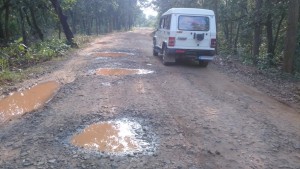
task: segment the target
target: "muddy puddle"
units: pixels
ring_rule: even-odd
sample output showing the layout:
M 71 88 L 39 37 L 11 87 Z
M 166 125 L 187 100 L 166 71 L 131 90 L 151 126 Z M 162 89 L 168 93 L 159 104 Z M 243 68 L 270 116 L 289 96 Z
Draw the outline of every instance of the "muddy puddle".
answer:
M 98 69 L 92 72 L 94 74 L 104 76 L 117 76 L 134 75 L 138 75 L 149 74 L 154 73 L 154 71 L 143 69 L 131 69 L 115 68 L 117 69 L 109 68 L 102 68 Z
M 22 116 L 24 114 L 32 111 L 37 109 L 41 107 L 47 102 L 51 99 L 58 90 L 60 86 L 58 82 L 54 81 L 50 81 L 50 82 L 41 83 L 30 88 L 26 90 L 17 92 L 14 93 L 1 100 L 0 101 L 0 123 L 2 123 L 12 119 L 16 117 Z
M 96 57 L 101 57 L 99 58 L 103 57 L 105 58 L 108 57 L 123 57 L 135 55 L 133 53 L 119 52 L 95 52 L 97 53 L 92 53 L 91 56 Z
M 71 144 L 84 149 L 89 150 L 96 151 L 109 154 L 120 155 L 137 152 L 141 152 L 150 148 L 150 143 L 149 143 L 142 139 L 143 133 L 144 135 L 141 125 L 138 123 L 127 119 L 123 119 L 123 120 L 103 122 L 99 123 L 93 124 L 87 127 L 80 133 L 76 135 L 71 138 Z

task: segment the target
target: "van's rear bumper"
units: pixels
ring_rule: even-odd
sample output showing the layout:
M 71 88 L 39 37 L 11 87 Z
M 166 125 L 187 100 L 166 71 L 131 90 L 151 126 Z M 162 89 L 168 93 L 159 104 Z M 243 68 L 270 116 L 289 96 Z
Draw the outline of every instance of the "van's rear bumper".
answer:
M 187 58 L 199 60 L 204 60 L 209 61 L 213 60 L 213 59 L 215 55 L 215 50 L 200 50 L 186 49 L 182 49 L 168 48 L 166 52 L 170 55 L 175 57 L 176 58 L 181 59 L 179 58 L 185 59 L 183 58 L 189 59 Z

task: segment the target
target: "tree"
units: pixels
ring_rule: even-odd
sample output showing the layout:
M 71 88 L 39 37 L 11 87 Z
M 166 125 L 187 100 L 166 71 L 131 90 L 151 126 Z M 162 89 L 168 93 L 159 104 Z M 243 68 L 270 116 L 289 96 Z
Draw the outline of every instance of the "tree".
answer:
M 273 66 L 275 65 L 275 61 L 274 58 L 276 54 L 275 52 L 277 45 L 280 29 L 282 25 L 284 19 L 286 15 L 286 11 L 280 9 L 282 2 L 280 1 L 275 2 L 271 0 L 266 0 L 265 2 L 265 6 L 267 14 L 266 20 L 265 23 L 266 30 L 267 46 L 268 65 Z M 277 27 L 276 24 L 276 19 L 274 18 L 279 18 L 279 20 L 277 20 Z M 275 31 L 275 35 L 274 37 L 274 33 Z
M 57 1 L 59 0 L 50 0 L 57 14 L 64 31 L 66 37 L 69 44 L 70 44 L 74 47 L 78 47 L 77 46 L 74 41 L 74 36 L 67 22 L 67 17 L 63 14 L 62 9 L 59 2 Z
M 289 1 L 287 27 L 285 44 L 284 53 L 284 57 L 283 70 L 288 73 L 292 73 L 293 71 L 293 62 L 296 48 L 297 44 L 297 36 L 298 30 L 299 10 L 299 0 L 291 0 Z
M 260 52 L 260 48 L 259 50 L 261 43 L 261 28 L 262 23 L 261 19 L 262 11 L 261 13 L 262 7 L 262 0 L 255 0 L 255 4 L 254 21 L 254 28 L 253 43 L 252 47 L 253 45 L 252 61 L 254 65 L 257 65 L 258 61 L 258 59 Z

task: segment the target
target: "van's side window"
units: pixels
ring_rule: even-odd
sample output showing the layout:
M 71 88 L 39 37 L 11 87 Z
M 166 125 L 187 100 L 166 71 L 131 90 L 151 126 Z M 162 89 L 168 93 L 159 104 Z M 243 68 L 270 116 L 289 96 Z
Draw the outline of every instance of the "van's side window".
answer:
M 164 29 L 168 29 L 169 30 L 170 29 L 171 21 L 171 15 L 167 15 L 165 18 L 164 26 L 163 27 Z
M 160 22 L 159 28 L 163 28 L 165 20 L 166 19 L 162 18 L 161 17 Z
M 187 16 L 181 15 L 180 17 L 179 15 L 178 28 L 179 30 L 194 31 L 208 31 L 209 29 L 209 18 L 204 16 Z

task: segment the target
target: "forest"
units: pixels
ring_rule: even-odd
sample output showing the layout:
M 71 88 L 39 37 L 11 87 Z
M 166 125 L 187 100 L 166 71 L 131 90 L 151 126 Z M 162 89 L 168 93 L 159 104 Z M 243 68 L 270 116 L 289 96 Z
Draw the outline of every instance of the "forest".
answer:
M 218 42 L 218 55 L 225 57 L 229 57 L 236 58 L 245 64 L 253 65 L 261 69 L 274 70 L 291 74 L 300 77 L 300 61 L 299 0 L 151 0 L 113 0 L 109 1 L 101 0 L 41 0 L 37 1 L 27 0 L 0 0 L 0 79 L 7 75 L 7 72 L 18 71 L 30 67 L 30 66 L 61 55 L 71 48 L 75 48 L 86 41 L 91 37 L 95 35 L 99 35 L 115 31 L 127 31 L 132 29 L 136 26 L 148 25 L 144 23 L 154 23 L 163 12 L 172 7 L 183 7 L 204 8 L 214 10 L 217 18 Z M 159 12 L 159 16 L 146 18 L 141 8 L 151 6 Z
M 114 31 L 126 31 L 132 29 L 135 23 L 135 18 L 142 12 L 138 6 L 137 0 L 114 0 L 110 1 L 100 0 L 41 0 L 37 1 L 27 0 L 1 0 L 0 3 L 0 66 L 0 78 L 9 75 L 13 71 L 15 72 L 24 69 L 33 65 L 61 55 L 66 51 L 81 44 L 88 40 L 91 35 L 96 35 L 108 33 Z

